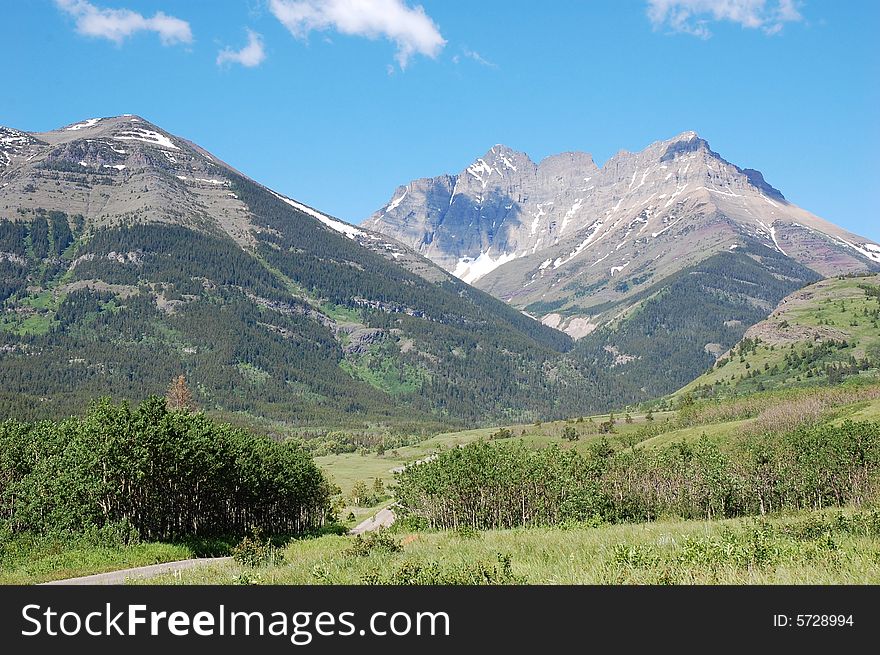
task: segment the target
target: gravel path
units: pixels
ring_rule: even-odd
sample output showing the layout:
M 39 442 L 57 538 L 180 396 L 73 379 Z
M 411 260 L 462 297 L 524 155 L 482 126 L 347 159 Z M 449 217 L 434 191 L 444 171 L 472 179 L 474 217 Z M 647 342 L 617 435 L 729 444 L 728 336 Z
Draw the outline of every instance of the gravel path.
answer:
M 352 535 L 361 534 L 365 532 L 374 531 L 382 527 L 388 527 L 394 522 L 395 516 L 392 510 L 388 508 L 383 508 L 373 516 L 365 520 L 348 532 Z
M 211 564 L 231 561 L 232 557 L 219 557 L 217 558 L 198 558 L 157 564 L 103 573 L 68 579 L 59 580 L 41 583 L 47 585 L 107 585 L 124 584 L 128 579 L 146 578 Z

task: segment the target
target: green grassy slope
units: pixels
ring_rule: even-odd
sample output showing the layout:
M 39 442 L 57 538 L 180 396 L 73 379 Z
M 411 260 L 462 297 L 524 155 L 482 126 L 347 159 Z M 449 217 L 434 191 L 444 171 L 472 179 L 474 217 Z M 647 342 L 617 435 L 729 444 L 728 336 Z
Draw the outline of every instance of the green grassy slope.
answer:
M 710 370 L 685 386 L 676 395 L 690 394 L 696 397 L 730 396 L 766 390 L 832 384 L 854 377 L 875 378 L 880 370 L 880 274 L 860 277 L 833 278 L 821 281 L 788 296 L 768 318 L 749 329 L 743 340 L 717 361 Z

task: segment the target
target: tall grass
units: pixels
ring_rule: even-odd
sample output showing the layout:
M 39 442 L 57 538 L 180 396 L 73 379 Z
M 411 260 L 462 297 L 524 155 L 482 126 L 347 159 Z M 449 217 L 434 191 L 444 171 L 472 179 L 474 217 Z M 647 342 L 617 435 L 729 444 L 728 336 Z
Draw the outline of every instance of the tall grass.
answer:
M 853 383 L 841 386 L 797 389 L 782 392 L 776 391 L 751 394 L 747 396 L 720 401 L 705 401 L 682 407 L 677 413 L 676 422 L 679 427 L 738 421 L 751 418 L 761 419 L 762 427 L 759 431 L 783 431 L 793 429 L 816 418 L 829 408 L 880 398 L 880 385 L 874 384 L 865 385 Z
M 599 527 L 573 524 L 554 528 L 517 529 L 464 534 L 455 531 L 399 534 L 401 550 L 377 549 L 365 556 L 351 552 L 352 537 L 330 537 L 292 542 L 285 552 L 285 566 L 260 568 L 251 578 L 269 584 L 314 584 L 415 583 L 568 584 L 879 584 L 880 576 L 880 512 L 843 510 L 806 513 L 760 520 L 744 519 L 721 521 L 659 521 L 649 524 L 606 525 Z M 239 584 L 244 569 L 234 564 L 183 571 L 179 577 L 167 576 L 136 584 Z
M 187 559 L 195 556 L 194 549 L 185 544 L 153 543 L 139 543 L 127 544 L 95 541 L 87 536 L 79 536 L 75 538 L 51 537 L 36 537 L 28 534 L 12 536 L 7 534 L 0 541 L 0 584 L 30 584 L 160 563 Z
M 819 392 L 799 395 L 792 399 L 779 402 L 764 409 L 758 414 L 753 423 L 744 428 L 745 434 L 758 434 L 770 432 L 788 432 L 805 425 L 819 424 L 825 414 L 830 410 L 854 403 L 873 400 L 880 398 L 880 385 L 862 388 L 852 388 L 840 387 L 823 389 Z

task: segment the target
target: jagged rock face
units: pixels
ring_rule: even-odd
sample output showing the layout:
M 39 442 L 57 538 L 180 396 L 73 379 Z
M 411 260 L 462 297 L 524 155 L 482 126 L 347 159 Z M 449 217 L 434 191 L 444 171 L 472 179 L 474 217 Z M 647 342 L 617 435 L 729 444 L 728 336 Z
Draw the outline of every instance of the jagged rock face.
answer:
M 589 182 L 598 170 L 590 155 L 583 153 L 567 153 L 548 158 L 536 165 L 526 155 L 502 146 L 496 146 L 458 175 L 418 180 L 397 189 L 391 202 L 364 223 L 365 227 L 389 234 L 420 252 L 467 282 L 473 282 L 512 258 L 534 252 L 558 238 L 567 223 L 566 215 L 560 208 L 577 204 L 577 194 L 583 196 Z
M 686 132 L 666 141 L 655 142 L 639 153 L 619 152 L 599 169 L 585 153 L 564 153 L 535 164 L 525 155 L 498 145 L 460 174 L 418 180 L 397 189 L 390 203 L 365 221 L 363 225 L 404 242 L 459 277 L 541 318 L 544 322 L 579 338 L 631 308 L 642 290 L 716 253 L 758 243 L 768 246 L 823 275 L 880 269 L 880 246 L 825 221 L 786 201 L 781 193 L 766 182 L 760 172 L 728 163 L 694 132 Z

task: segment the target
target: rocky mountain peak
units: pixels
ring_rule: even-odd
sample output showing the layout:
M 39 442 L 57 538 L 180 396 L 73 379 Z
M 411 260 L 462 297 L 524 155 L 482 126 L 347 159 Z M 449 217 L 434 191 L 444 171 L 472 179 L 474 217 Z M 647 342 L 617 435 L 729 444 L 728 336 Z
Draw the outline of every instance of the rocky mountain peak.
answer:
M 712 153 L 707 141 L 703 139 L 694 131 L 686 131 L 666 141 L 661 142 L 665 147 L 660 157 L 661 162 L 671 161 L 681 155 L 703 151 L 701 152 Z
M 484 156 L 478 158 L 462 172 L 461 176 L 466 176 L 474 179 L 483 188 L 493 185 L 502 184 L 505 179 L 510 177 L 524 174 L 534 169 L 534 164 L 526 154 L 497 143 L 486 152 Z
M 579 338 L 618 314 L 652 280 L 659 280 L 706 257 L 756 244 L 824 275 L 876 268 L 880 261 L 880 248 L 792 205 L 755 170 L 736 166 L 722 158 L 696 131 L 688 131 L 651 144 L 639 152 L 620 151 L 599 168 L 588 153 L 570 152 L 548 157 L 535 165 L 524 155 L 499 144 L 460 174 L 422 180 L 399 189 L 392 202 L 365 222 L 367 227 L 402 241 L 458 277 L 489 292 Z
M 142 144 L 167 150 L 181 150 L 181 146 L 172 135 L 145 119 L 133 114 L 126 114 L 121 116 L 93 118 L 74 123 L 42 135 L 47 142 L 54 145 L 84 139 L 104 138 L 120 143 L 127 142 L 131 145 Z

